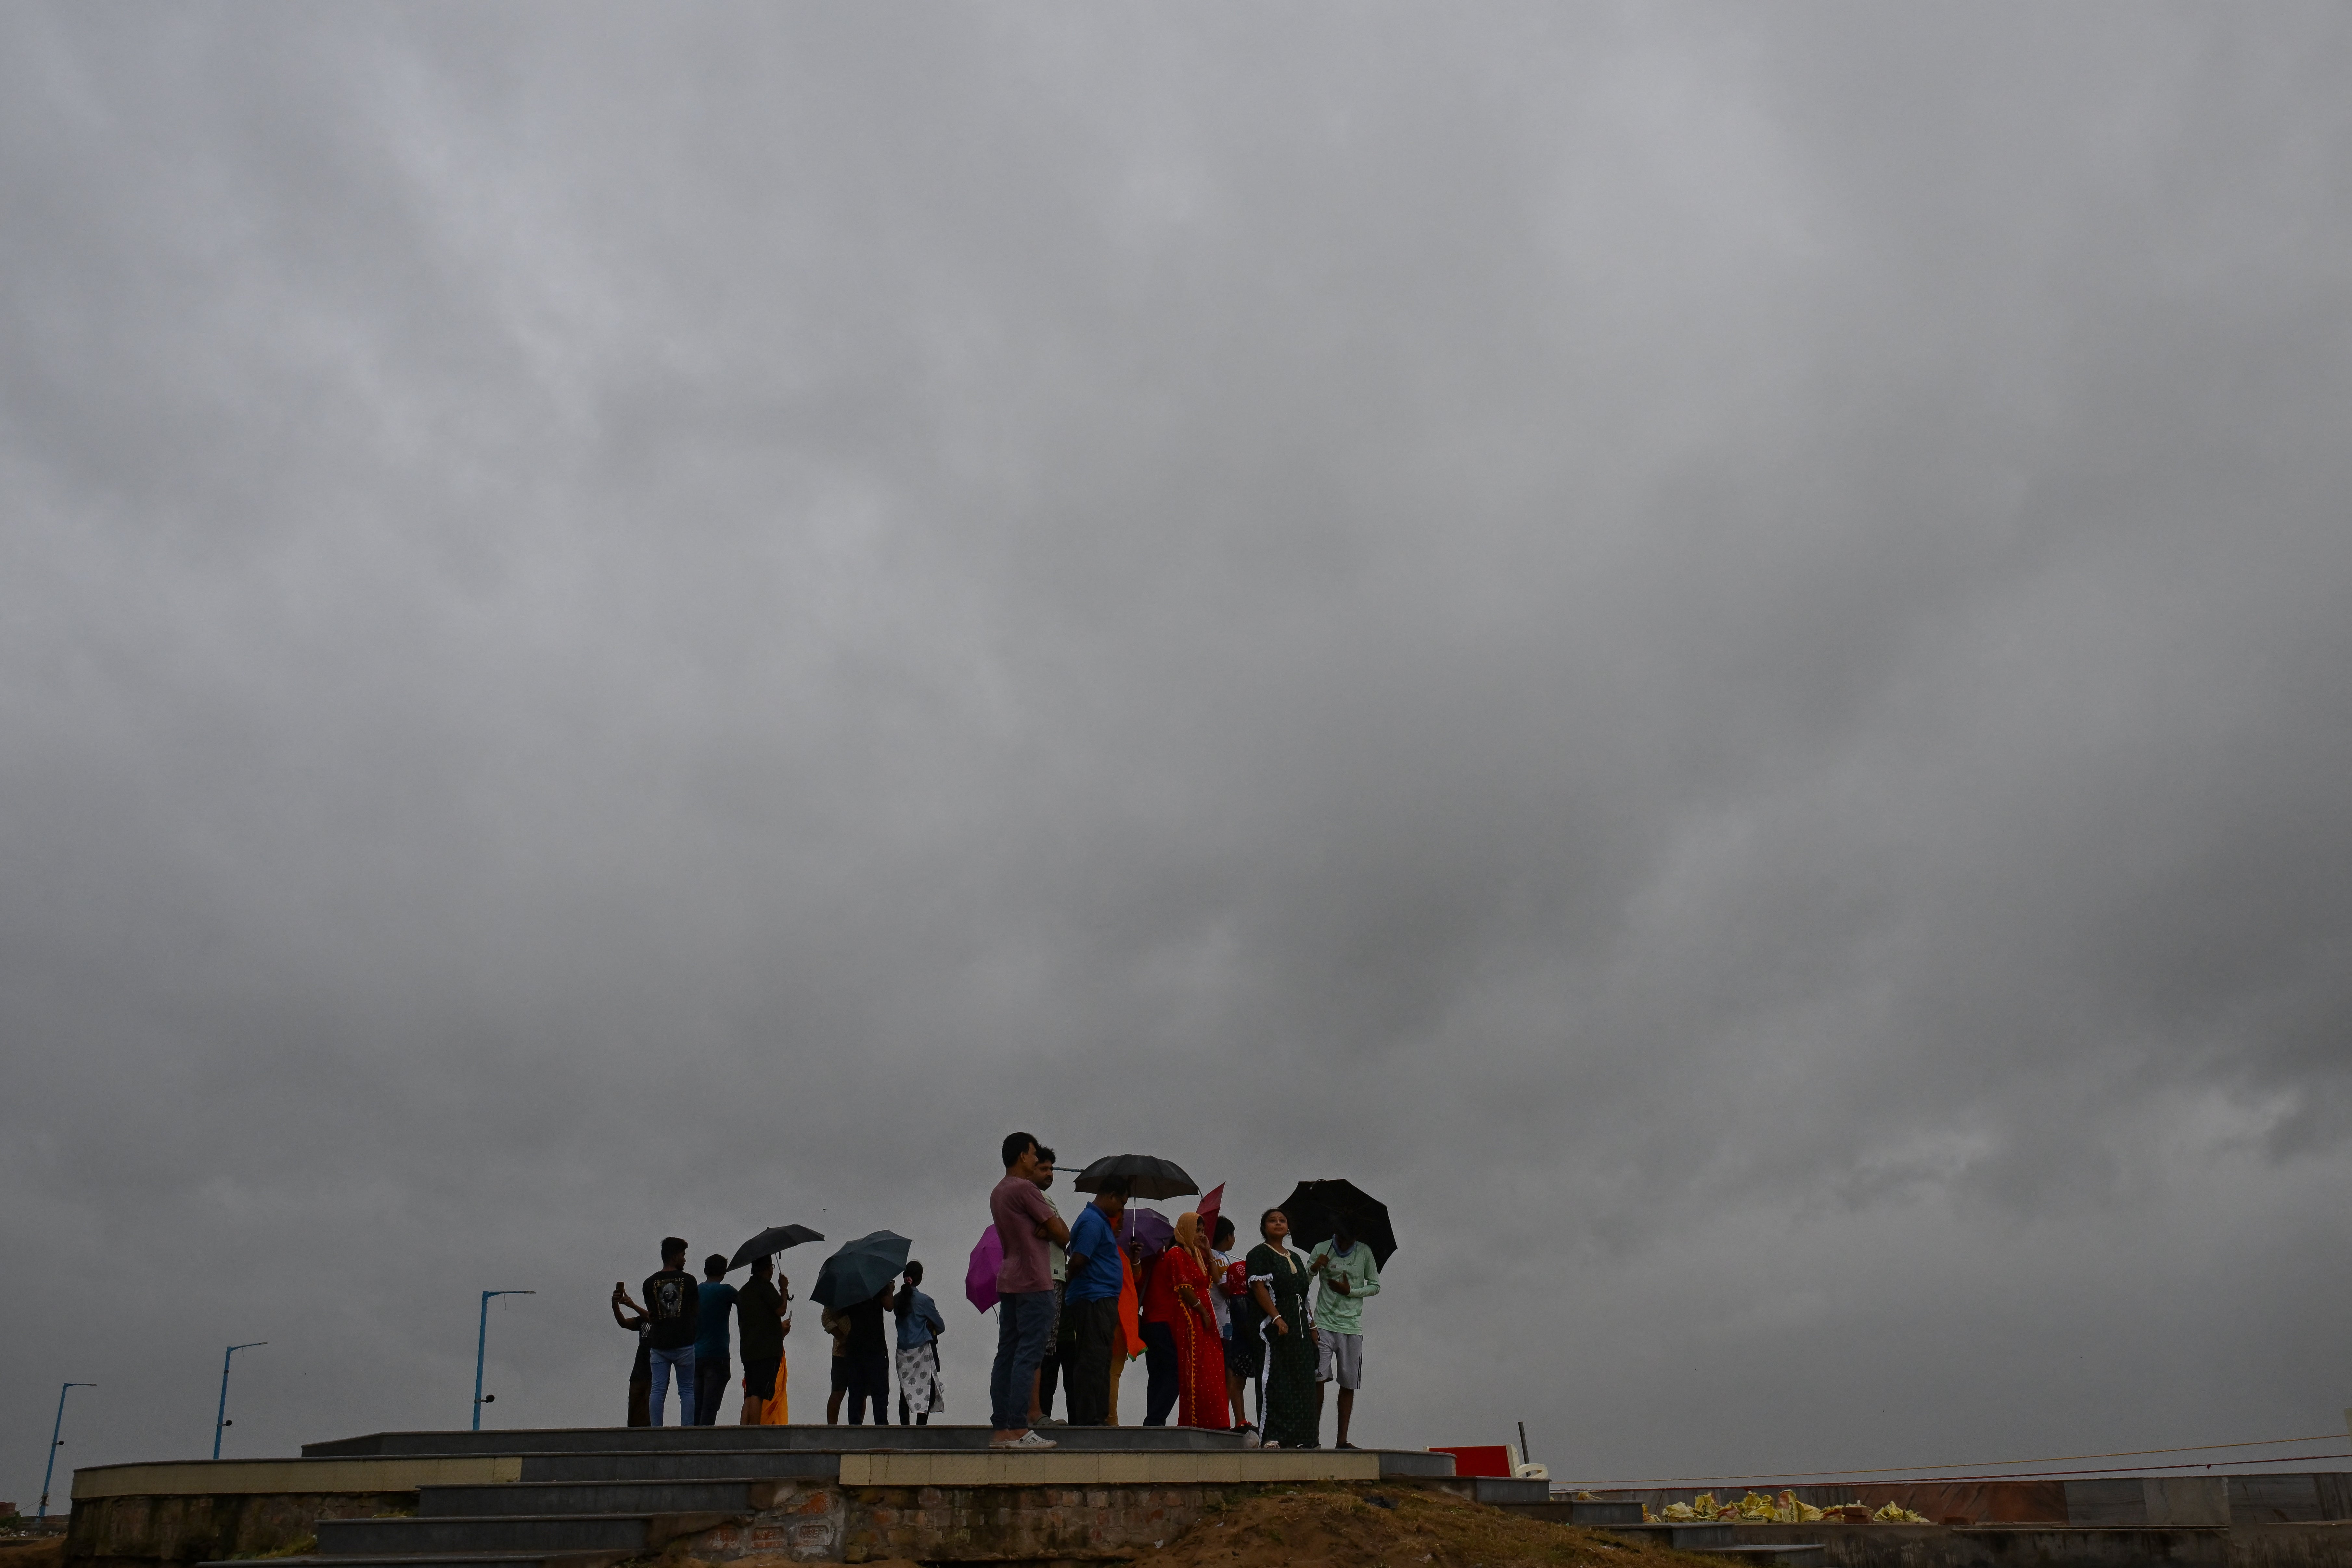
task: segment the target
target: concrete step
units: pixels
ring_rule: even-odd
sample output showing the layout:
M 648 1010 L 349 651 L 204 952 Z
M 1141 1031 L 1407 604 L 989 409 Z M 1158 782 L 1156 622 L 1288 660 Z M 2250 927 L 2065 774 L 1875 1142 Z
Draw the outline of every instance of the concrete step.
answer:
M 988 1446 L 991 1429 L 977 1426 L 730 1426 L 412 1432 L 386 1432 L 303 1446 L 304 1458 L 339 1458 L 637 1452 L 664 1454 L 721 1449 L 758 1449 L 833 1453 L 888 1448 L 913 1450 L 982 1449 Z M 1240 1436 L 1229 1432 L 1183 1427 L 1076 1427 L 1051 1425 L 1043 1430 L 1065 1448 L 1223 1450 L 1242 1447 Z
M 1654 1542 L 1679 1550 L 1697 1550 L 1706 1547 L 1729 1545 L 1734 1542 L 1736 1527 L 1730 1523 L 1660 1521 L 1645 1523 L 1637 1522 L 1601 1526 L 1611 1533 Z
M 526 1552 L 512 1553 L 483 1552 L 398 1556 L 297 1556 L 269 1559 L 271 1568 L 611 1568 L 631 1555 L 622 1552 L 550 1553 Z M 203 1563 L 196 1568 L 252 1568 L 252 1559 Z
M 826 1480 L 838 1477 L 840 1456 L 836 1453 L 778 1448 L 689 1450 L 663 1453 L 641 1451 L 532 1454 L 520 1456 L 521 1480 L 528 1483 L 729 1479 L 744 1479 Z
M 416 1517 L 446 1518 L 527 1515 L 604 1514 L 746 1513 L 767 1508 L 778 1486 L 776 1479 L 737 1477 L 732 1479 L 572 1481 L 430 1485 L 421 1488 Z
M 1749 1568 L 1822 1568 L 1826 1562 L 1825 1549 L 1822 1543 L 1789 1543 L 1737 1542 L 1727 1545 L 1700 1546 L 1689 1549 L 1698 1553 L 1725 1558 L 1748 1564 Z
M 316 1528 L 320 1555 L 332 1558 L 468 1554 L 599 1552 L 637 1553 L 656 1551 L 673 1537 L 714 1527 L 738 1515 L 719 1512 L 666 1514 L 572 1514 L 320 1520 Z
M 1586 1527 L 1608 1527 L 1643 1524 L 1641 1502 L 1605 1500 L 1595 1501 L 1558 1499 L 1533 1503 L 1507 1502 L 1499 1504 L 1510 1512 L 1561 1524 Z

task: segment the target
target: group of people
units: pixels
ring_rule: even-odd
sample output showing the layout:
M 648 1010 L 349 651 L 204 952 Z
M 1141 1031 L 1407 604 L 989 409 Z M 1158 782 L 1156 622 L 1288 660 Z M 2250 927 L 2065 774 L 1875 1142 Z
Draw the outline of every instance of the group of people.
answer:
M 991 1212 L 1004 1258 L 997 1276 L 999 1334 L 991 1383 L 992 1447 L 1055 1447 L 1038 1428 L 1048 1424 L 1057 1383 L 1066 1395 L 1069 1426 L 1115 1424 L 1119 1369 L 1139 1351 L 1148 1365 L 1145 1425 L 1229 1428 L 1265 1447 L 1318 1447 L 1325 1388 L 1338 1384 L 1337 1446 L 1345 1449 L 1362 1370 L 1361 1302 L 1381 1289 L 1371 1247 L 1349 1234 L 1342 1216 L 1333 1236 L 1303 1257 L 1289 1246 L 1290 1218 L 1277 1208 L 1259 1215 L 1259 1243 L 1235 1258 L 1235 1226 L 1219 1215 L 1205 1231 L 1197 1211 L 1179 1215 L 1171 1242 L 1154 1255 L 1118 1240 L 1129 1191 L 1113 1178 L 1069 1224 L 1050 1197 L 1055 1155 L 1028 1132 L 1014 1132 L 1003 1142 L 1004 1176 L 991 1193 Z M 1257 1384 L 1257 1420 L 1248 1418 L 1248 1384 Z
M 1067 1224 L 1051 1196 L 1055 1154 L 1027 1132 L 1003 1139 L 1003 1175 L 989 1200 L 1003 1259 L 997 1274 L 998 1340 L 990 1384 L 992 1445 L 1045 1448 L 1057 1392 L 1066 1400 L 1067 1426 L 1117 1425 L 1119 1372 L 1139 1354 L 1147 1363 L 1144 1424 L 1235 1430 L 1248 1443 L 1286 1448 L 1318 1447 L 1327 1388 L 1338 1385 L 1336 1446 L 1346 1449 L 1362 1368 L 1361 1303 L 1381 1289 L 1374 1252 L 1336 1215 L 1334 1234 L 1303 1255 L 1290 1246 L 1291 1217 L 1276 1207 L 1259 1215 L 1257 1243 L 1240 1254 L 1232 1219 L 1186 1211 L 1174 1221 L 1172 1239 L 1157 1252 L 1120 1235 L 1129 1193 L 1114 1178 Z M 698 1281 L 685 1268 L 688 1243 L 674 1236 L 661 1242 L 662 1268 L 643 1281 L 641 1304 L 617 1281 L 610 1302 L 616 1324 L 639 1335 L 628 1400 L 628 1425 L 661 1426 L 674 1381 L 680 1425 L 715 1425 L 737 1373 L 729 1342 L 731 1317 L 741 1366 L 740 1425 L 781 1425 L 789 1422 L 784 1342 L 792 1328 L 790 1284 L 762 1255 L 741 1289 L 727 1284 L 728 1258 L 712 1253 Z M 946 1407 L 939 1350 L 947 1324 L 921 1286 L 924 1267 L 912 1261 L 876 1296 L 822 1313 L 833 1346 L 826 1423 L 887 1425 L 894 1363 L 900 1424 L 925 1425 Z
M 617 1324 L 638 1334 L 638 1348 L 630 1376 L 627 1425 L 661 1426 L 670 1383 L 676 1379 L 680 1425 L 715 1425 L 733 1374 L 729 1348 L 729 1319 L 735 1318 L 743 1368 L 741 1425 L 781 1424 L 786 1419 L 783 1342 L 790 1330 L 788 1281 L 779 1286 L 769 1257 L 754 1259 L 750 1281 L 740 1289 L 725 1282 L 729 1259 L 716 1253 L 705 1258 L 705 1280 L 698 1281 L 685 1268 L 688 1243 L 672 1236 L 661 1242 L 662 1268 L 643 1282 L 643 1303 L 630 1298 L 623 1282 L 614 1283 L 610 1307 Z
M 835 1341 L 826 1424 L 838 1424 L 845 1398 L 851 1425 L 863 1425 L 869 1405 L 876 1425 L 887 1425 L 890 1376 L 894 1358 L 900 1389 L 898 1420 L 901 1425 L 928 1425 L 929 1416 L 944 1409 L 944 1390 L 937 1347 L 946 1326 L 933 1300 L 919 1288 L 925 1273 L 919 1261 L 909 1261 L 898 1281 L 887 1284 L 879 1295 L 843 1309 L 824 1308 L 821 1324 Z
M 614 1321 L 639 1337 L 629 1384 L 627 1425 L 662 1426 L 670 1384 L 676 1381 L 679 1425 L 716 1425 L 735 1373 L 730 1352 L 730 1318 L 734 1320 L 742 1367 L 740 1425 L 783 1425 L 790 1421 L 784 1342 L 791 1330 L 789 1279 L 778 1279 L 769 1256 L 753 1259 L 750 1282 L 740 1289 L 727 1283 L 728 1258 L 710 1254 L 699 1282 L 685 1270 L 688 1242 L 672 1236 L 661 1243 L 662 1269 L 643 1281 L 641 1304 L 616 1280 L 611 1300 Z M 845 1397 L 851 1424 L 863 1424 L 869 1406 L 877 1425 L 887 1424 L 892 1347 L 895 1343 L 900 1391 L 900 1423 L 924 1424 L 943 1406 L 937 1343 L 946 1326 L 934 1302 L 919 1289 L 921 1263 L 908 1262 L 900 1279 L 864 1302 L 823 1311 L 823 1326 L 834 1341 L 827 1424 L 838 1423 Z

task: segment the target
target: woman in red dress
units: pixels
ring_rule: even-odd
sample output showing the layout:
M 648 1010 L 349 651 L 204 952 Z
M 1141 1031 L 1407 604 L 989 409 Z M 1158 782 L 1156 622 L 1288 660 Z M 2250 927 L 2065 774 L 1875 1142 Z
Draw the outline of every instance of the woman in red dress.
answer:
M 1174 1238 L 1150 1272 L 1144 1314 L 1146 1321 L 1167 1324 L 1173 1342 L 1179 1386 L 1177 1425 L 1223 1430 L 1230 1425 L 1223 1349 L 1210 1298 L 1210 1259 L 1197 1214 L 1187 1212 L 1176 1221 Z

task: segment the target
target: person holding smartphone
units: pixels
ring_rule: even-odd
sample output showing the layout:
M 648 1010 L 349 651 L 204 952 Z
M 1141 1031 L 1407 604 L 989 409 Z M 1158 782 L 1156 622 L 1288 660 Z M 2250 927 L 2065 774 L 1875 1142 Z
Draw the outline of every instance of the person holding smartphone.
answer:
M 649 1426 L 650 1379 L 649 1352 L 650 1316 L 627 1294 L 624 1282 L 616 1281 L 612 1294 L 611 1306 L 616 1325 L 637 1333 L 637 1346 L 630 1376 L 626 1424 L 633 1427 Z M 629 1308 L 631 1315 L 624 1315 L 623 1307 Z

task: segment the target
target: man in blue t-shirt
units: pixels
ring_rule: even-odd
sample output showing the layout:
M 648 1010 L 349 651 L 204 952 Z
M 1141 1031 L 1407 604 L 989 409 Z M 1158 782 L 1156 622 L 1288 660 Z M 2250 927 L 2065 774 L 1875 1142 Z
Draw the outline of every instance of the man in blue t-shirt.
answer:
M 1065 1362 L 1070 1426 L 1101 1426 L 1108 1422 L 1112 1368 L 1124 1345 L 1118 1314 L 1124 1277 L 1117 1233 L 1128 1196 L 1125 1184 L 1113 1177 L 1070 1227 L 1065 1311 L 1072 1323 L 1071 1344 Z
M 729 1324 L 738 1296 L 736 1289 L 723 1281 L 728 1259 L 716 1252 L 705 1259 L 706 1280 L 698 1286 L 699 1295 L 698 1325 L 695 1349 L 696 1404 L 694 1425 L 713 1426 L 731 1379 Z

